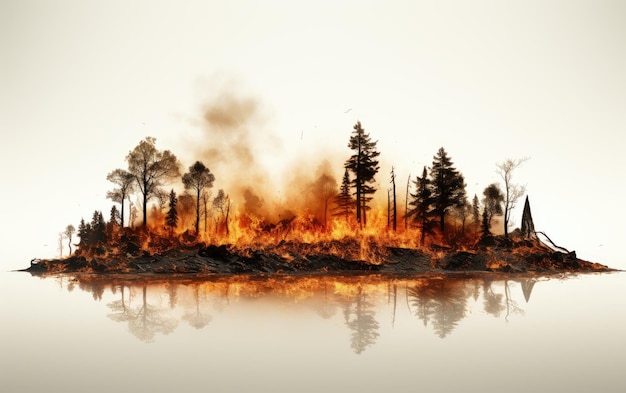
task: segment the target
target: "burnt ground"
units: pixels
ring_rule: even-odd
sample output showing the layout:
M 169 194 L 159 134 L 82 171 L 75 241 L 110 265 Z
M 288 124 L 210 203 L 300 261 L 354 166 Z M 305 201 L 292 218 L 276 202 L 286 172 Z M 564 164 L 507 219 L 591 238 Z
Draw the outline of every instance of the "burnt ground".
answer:
M 193 247 L 174 249 L 155 254 L 140 252 L 135 255 L 130 254 L 93 257 L 77 256 L 54 260 L 34 260 L 24 271 L 35 273 L 76 273 L 183 274 L 279 274 L 290 275 L 352 272 L 394 274 L 422 274 L 432 272 L 496 272 L 517 273 L 532 272 L 545 273 L 568 272 L 601 272 L 614 270 L 603 265 L 578 259 L 574 252 L 556 251 L 537 241 L 522 241 L 514 242 L 491 239 L 487 242 L 482 242 L 469 250 L 453 250 L 439 245 L 425 250 L 391 247 L 373 250 L 371 260 L 341 256 L 329 249 L 328 244 L 298 244 L 296 253 L 286 243 L 267 248 L 241 250 L 229 245 L 201 245 Z M 340 243 L 344 248 L 354 245 Z

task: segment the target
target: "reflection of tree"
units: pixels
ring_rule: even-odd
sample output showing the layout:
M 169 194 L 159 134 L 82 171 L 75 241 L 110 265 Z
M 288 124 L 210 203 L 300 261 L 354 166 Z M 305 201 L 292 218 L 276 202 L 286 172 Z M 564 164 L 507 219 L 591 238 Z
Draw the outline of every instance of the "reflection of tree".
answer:
M 127 306 L 125 296 L 125 286 L 122 284 L 120 287 L 121 299 L 112 302 L 106 305 L 114 312 L 108 315 L 109 318 L 117 322 L 124 322 L 128 321 L 133 318 L 131 311 L 131 309 Z M 112 292 L 115 293 L 114 286 L 112 288 Z
M 347 303 L 345 306 L 344 315 L 347 327 L 352 330 L 351 345 L 354 352 L 358 354 L 362 353 L 366 348 L 374 344 L 379 335 L 378 331 L 379 325 L 375 318 L 374 304 L 367 299 L 367 294 L 363 293 L 360 286 L 354 302 Z
M 524 314 L 524 310 L 519 307 L 516 302 L 512 299 L 510 295 L 509 283 L 508 279 L 504 281 L 505 288 L 504 295 L 505 293 L 506 314 L 505 319 L 508 323 L 508 317 L 509 317 L 511 313 L 517 313 L 522 315 Z
M 177 327 L 177 320 L 170 318 L 164 318 L 160 315 L 160 311 L 155 307 L 147 303 L 147 288 L 144 284 L 143 288 L 142 299 L 142 304 L 138 311 L 133 312 L 132 318 L 129 321 L 129 330 L 138 338 L 143 341 L 148 342 L 152 342 L 156 333 L 169 334 Z
M 500 316 L 505 307 L 502 301 L 504 296 L 501 294 L 494 293 L 492 286 L 492 281 L 485 280 L 483 283 L 483 299 L 484 311 L 496 317 Z
M 166 289 L 168 293 L 169 297 L 169 305 L 172 310 L 176 305 L 177 303 L 177 294 L 178 286 L 175 282 L 171 282 L 166 285 Z
M 328 319 L 332 317 L 336 312 L 336 305 L 329 302 L 328 286 L 327 283 L 324 283 L 323 290 L 323 301 L 316 302 L 315 307 L 315 311 L 324 319 Z
M 91 292 L 94 300 L 98 301 L 102 299 L 104 292 L 105 287 L 103 283 L 97 282 L 93 282 L 87 283 L 79 282 L 79 288 L 84 291 Z
M 434 311 L 434 300 L 435 294 L 431 285 L 428 285 L 431 280 L 421 280 L 418 284 L 406 288 L 407 301 L 411 310 L 415 310 L 414 312 L 417 317 L 422 320 L 425 326 L 427 326 Z
M 537 280 L 533 279 L 527 279 L 521 281 L 521 285 L 525 300 L 527 304 L 529 300 L 534 286 Z
M 205 314 L 200 313 L 199 288 L 196 284 L 194 287 L 195 312 L 188 313 L 184 314 L 182 318 L 188 322 L 192 326 L 197 329 L 201 329 L 210 323 L 212 319 L 211 315 Z
M 407 288 L 407 294 L 410 307 L 418 318 L 423 320 L 425 326 L 431 320 L 434 332 L 441 338 L 444 338 L 455 329 L 459 321 L 465 317 L 466 311 L 467 294 L 465 290 L 464 280 L 446 279 L 444 280 L 424 280 L 411 287 Z
M 492 286 L 492 282 L 485 280 L 483 284 L 483 303 L 485 312 L 493 315 L 499 318 L 503 311 L 506 311 L 505 315 L 505 319 L 508 323 L 509 316 L 513 313 L 524 314 L 524 310 L 520 308 L 512 298 L 510 293 L 509 280 L 504 280 L 504 292 L 499 294 L 494 292 Z M 534 280 L 527 280 L 522 282 L 522 288 L 525 298 L 528 300 L 531 291 L 534 284 Z M 527 288 L 528 284 L 528 281 L 531 281 L 530 289 Z

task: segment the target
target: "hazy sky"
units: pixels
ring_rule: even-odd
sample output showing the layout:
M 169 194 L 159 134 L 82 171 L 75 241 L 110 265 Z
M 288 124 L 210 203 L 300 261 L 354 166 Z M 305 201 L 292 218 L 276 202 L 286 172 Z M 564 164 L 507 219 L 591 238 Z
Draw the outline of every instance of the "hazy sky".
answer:
M 271 180 L 280 183 L 295 159 L 329 156 L 339 175 L 348 152 L 346 145 L 353 125 L 358 119 L 379 145 L 382 167 L 377 179 L 384 194 L 391 165 L 396 166 L 399 179 L 418 174 L 442 145 L 466 178 L 470 197 L 498 179 L 494 165 L 508 157 L 531 157 L 516 174 L 516 180 L 527 185 L 536 225 L 565 247 L 577 249 L 580 257 L 626 268 L 626 260 L 620 253 L 625 215 L 621 202 L 626 191 L 622 150 L 626 120 L 626 2 L 620 1 L 227 1 L 0 1 L 0 94 L 2 229 L 3 265 L 21 266 L 23 258 L 55 255 L 57 233 L 99 208 L 108 213 L 111 203 L 103 197 L 112 186 L 106 180 L 107 172 L 126 165 L 124 157 L 146 135 L 157 137 L 157 147 L 172 150 L 187 168 L 198 156 L 220 142 L 208 137 L 204 114 L 208 103 L 252 103 L 254 113 L 242 127 L 249 133 L 257 171 L 269 171 Z M 215 188 L 225 187 L 225 176 L 217 167 Z

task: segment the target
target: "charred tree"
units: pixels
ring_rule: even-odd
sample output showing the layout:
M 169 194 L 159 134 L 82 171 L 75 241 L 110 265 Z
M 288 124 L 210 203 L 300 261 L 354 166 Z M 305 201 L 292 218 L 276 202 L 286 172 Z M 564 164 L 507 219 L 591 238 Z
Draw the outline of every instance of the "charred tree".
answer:
M 392 202 L 393 200 L 392 209 L 392 215 L 391 213 L 392 221 L 392 228 L 394 232 L 397 230 L 397 214 L 396 193 L 396 188 L 395 179 L 396 177 L 395 172 L 393 167 L 392 166 L 391 173 L 391 179 L 390 181 L 392 185 Z
M 536 234 L 534 224 L 532 217 L 528 196 L 526 196 L 522 215 L 521 230 L 522 237 L 528 239 L 532 239 L 536 238 Z
M 409 211 L 408 209 L 409 197 L 410 179 L 411 177 L 409 173 L 407 180 L 406 192 L 405 197 L 405 207 L 404 222 L 404 226 L 405 232 L 408 228 L 408 213 Z

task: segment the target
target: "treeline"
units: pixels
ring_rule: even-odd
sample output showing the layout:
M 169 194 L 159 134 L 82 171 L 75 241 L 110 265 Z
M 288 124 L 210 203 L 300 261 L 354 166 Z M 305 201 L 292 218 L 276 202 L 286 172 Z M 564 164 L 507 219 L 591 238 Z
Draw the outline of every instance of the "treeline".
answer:
M 231 197 L 221 188 L 213 199 L 209 192 L 216 178 L 201 161 L 197 161 L 181 174 L 180 163 L 174 154 L 168 150 L 157 150 L 154 137 L 145 137 L 126 157 L 127 169 L 118 168 L 108 173 L 107 178 L 114 186 L 106 196 L 121 207 L 113 206 L 106 222 L 101 211 L 95 211 L 90 222 L 81 219 L 77 234 L 80 240 L 76 245 L 78 254 L 89 252 L 102 253 L 108 243 L 119 242 L 121 236 L 128 236 L 132 227 L 138 216 L 138 206 L 142 212 L 141 229 L 147 230 L 149 218 L 158 222 L 150 226 L 164 232 L 166 236 L 174 237 L 183 230 L 186 236 L 199 239 L 202 219 L 206 233 L 210 224 L 214 233 L 228 235 L 232 209 Z M 430 236 L 445 240 L 449 217 L 461 223 L 461 234 L 465 235 L 467 227 L 473 233 L 490 234 L 493 216 L 503 215 L 505 237 L 507 236 L 511 210 L 526 190 L 512 182 L 512 174 L 526 159 L 507 160 L 496 166 L 504 182 L 504 190 L 494 183 L 483 189 L 482 206 L 476 194 L 470 203 L 467 196 L 464 176 L 455 168 L 452 160 L 443 147 L 436 152 L 430 167 L 424 166 L 420 176 L 416 176 L 407 183 L 404 214 L 398 214 L 395 173 L 392 168 L 390 181 L 391 187 L 387 192 L 387 229 L 397 231 L 399 218 L 403 220 L 406 234 L 413 228 L 422 246 Z M 321 230 L 327 230 L 327 215 L 332 214 L 335 220 L 344 220 L 356 230 L 367 228 L 371 202 L 377 190 L 375 178 L 380 169 L 376 144 L 358 121 L 354 126 L 347 145 L 353 153 L 344 163 L 344 174 L 338 189 L 334 180 L 314 183 L 314 187 L 325 188 L 317 193 L 323 200 L 323 217 L 319 219 Z M 68 238 L 69 253 L 72 253 L 72 235 L 77 231 L 69 224 L 65 231 L 60 234 L 60 251 L 62 237 Z M 168 193 L 165 186 L 172 183 L 180 178 L 186 192 L 179 196 L 172 187 Z M 152 215 L 148 215 L 148 203 L 155 198 L 161 209 L 153 206 Z M 193 221 L 193 229 L 189 228 L 190 216 Z M 131 202 L 133 195 L 137 197 L 136 203 Z M 128 219 L 125 205 L 129 206 Z

